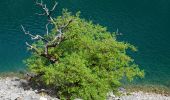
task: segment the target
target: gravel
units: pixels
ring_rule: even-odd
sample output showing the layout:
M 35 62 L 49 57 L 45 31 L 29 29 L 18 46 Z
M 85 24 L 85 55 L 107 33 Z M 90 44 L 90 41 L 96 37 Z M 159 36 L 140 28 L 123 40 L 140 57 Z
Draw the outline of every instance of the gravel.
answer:
M 7 77 L 8 78 L 0 78 L 0 100 L 59 100 L 59 99 L 52 97 L 51 97 L 48 95 L 43 94 L 39 94 L 38 95 L 37 90 L 33 90 L 30 88 L 29 90 L 25 90 L 22 85 L 23 83 L 25 84 L 29 83 L 26 80 L 20 79 L 16 77 L 11 78 Z
M 141 91 L 142 92 L 134 92 L 129 95 L 122 96 L 120 99 L 123 100 L 170 100 L 170 96 L 164 96 L 159 94 L 151 93 L 145 93 Z
M 27 87 L 28 82 L 27 81 L 23 79 L 19 79 L 18 77 L 12 77 L 14 78 L 8 77 L 5 78 L 0 78 L 0 100 L 59 100 L 58 98 L 52 97 L 46 94 L 40 93 L 39 94 L 37 90 L 33 90 L 32 88 L 28 87 L 29 88 L 25 90 Z M 121 91 L 124 92 L 124 95 L 119 97 L 115 96 L 113 93 L 109 93 L 107 99 L 108 100 L 170 100 L 170 96 L 165 96 L 158 94 L 151 93 L 137 92 L 130 93 L 130 95 L 126 95 L 125 91 L 126 90 L 122 88 Z M 25 86 L 23 87 L 22 83 L 23 84 L 24 82 Z M 80 99 L 74 99 L 77 100 L 82 100 Z

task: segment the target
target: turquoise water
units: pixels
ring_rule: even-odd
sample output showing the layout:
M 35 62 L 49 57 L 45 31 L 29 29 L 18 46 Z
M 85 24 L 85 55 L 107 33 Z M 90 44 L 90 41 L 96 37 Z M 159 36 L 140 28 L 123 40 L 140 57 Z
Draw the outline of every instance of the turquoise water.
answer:
M 118 37 L 119 40 L 126 41 L 131 43 L 138 47 L 138 52 L 131 54 L 137 64 L 139 64 L 141 68 L 145 70 L 147 76 L 141 81 L 147 83 L 166 85 L 166 86 L 170 87 L 170 25 L 170 0 L 58 0 L 59 4 L 57 8 L 56 15 L 60 14 L 62 8 L 67 8 L 73 12 L 81 11 L 81 17 L 92 21 L 108 27 L 108 30 L 114 31 L 118 28 L 123 35 Z M 45 27 L 46 19 L 42 17 L 35 15 L 36 12 L 39 12 L 37 8 L 33 4 L 32 0 L 1 0 L 0 3 L 0 71 L 12 71 L 21 70 L 25 68 L 22 60 L 26 58 L 29 54 L 26 50 L 25 41 L 29 39 L 23 34 L 20 28 L 21 24 L 25 25 L 31 32 L 35 33 L 41 33 L 45 32 Z M 51 5 L 50 3 L 47 4 Z

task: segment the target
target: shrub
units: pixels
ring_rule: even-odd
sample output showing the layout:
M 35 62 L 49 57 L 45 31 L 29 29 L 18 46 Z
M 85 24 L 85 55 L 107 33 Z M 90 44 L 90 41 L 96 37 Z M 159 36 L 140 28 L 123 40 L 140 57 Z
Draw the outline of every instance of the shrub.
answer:
M 45 84 L 47 86 L 54 87 L 58 96 L 62 99 L 70 100 L 77 98 L 81 98 L 85 100 L 102 100 L 106 99 L 107 93 L 111 91 L 116 92 L 117 88 L 121 85 L 121 80 L 126 78 L 130 81 L 132 81 L 134 77 L 138 76 L 143 78 L 144 72 L 140 70 L 131 57 L 126 54 L 127 50 L 135 51 L 136 50 L 134 46 L 128 43 L 122 42 L 117 41 L 115 33 L 108 32 L 106 28 L 100 25 L 92 23 L 91 21 L 88 21 L 79 17 L 79 13 L 73 15 L 65 10 L 64 10 L 61 16 L 58 16 L 54 21 L 55 26 L 48 35 L 45 35 L 42 37 L 50 41 L 51 45 L 54 44 L 52 40 L 56 35 L 61 35 L 57 29 L 61 26 L 65 25 L 70 21 L 69 25 L 62 30 L 63 34 L 62 35 L 62 40 L 58 40 L 58 44 L 56 46 L 48 48 L 48 54 L 54 56 L 52 57 L 56 59 L 53 63 L 48 57 L 42 56 L 42 52 L 45 50 L 44 46 L 46 43 L 42 39 L 37 41 L 32 44 L 32 48 L 34 48 L 30 57 L 26 60 L 26 64 L 30 71 L 40 76 L 36 78 L 36 82 L 41 82 L 41 84 Z

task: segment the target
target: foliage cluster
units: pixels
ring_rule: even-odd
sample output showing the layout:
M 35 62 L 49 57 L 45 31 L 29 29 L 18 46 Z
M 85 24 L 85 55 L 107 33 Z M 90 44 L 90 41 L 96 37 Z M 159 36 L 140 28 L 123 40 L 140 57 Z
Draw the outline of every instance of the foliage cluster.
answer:
M 33 72 L 38 75 L 39 74 L 43 74 L 35 80 L 40 83 L 55 88 L 56 92 L 60 99 L 64 99 L 71 100 L 77 98 L 81 98 L 85 100 L 102 100 L 106 99 L 107 92 L 113 91 L 115 92 L 120 85 L 122 79 L 126 79 L 132 81 L 135 76 L 143 77 L 144 72 L 140 70 L 138 66 L 134 63 L 132 58 L 126 54 L 128 49 L 134 51 L 136 50 L 134 46 L 128 43 L 122 42 L 117 41 L 115 33 L 111 33 L 107 31 L 106 27 L 92 23 L 91 21 L 88 21 L 79 17 L 79 13 L 73 15 L 65 10 L 64 10 L 62 15 L 57 17 L 54 21 L 57 26 L 64 24 L 62 23 L 67 23 L 70 19 L 74 19 L 69 25 L 69 26 L 63 30 L 64 34 L 64 40 L 60 44 L 53 48 L 49 48 L 49 53 L 55 56 L 59 60 L 52 64 L 48 59 L 43 57 L 39 55 L 35 52 L 32 52 L 31 56 L 26 60 L 26 64 L 31 72 Z M 44 42 L 41 40 L 33 43 L 32 45 L 37 47 L 37 48 L 41 53 L 44 49 Z M 55 28 L 51 30 L 50 35 L 44 35 L 44 38 L 48 39 L 52 38 L 58 34 L 57 30 Z

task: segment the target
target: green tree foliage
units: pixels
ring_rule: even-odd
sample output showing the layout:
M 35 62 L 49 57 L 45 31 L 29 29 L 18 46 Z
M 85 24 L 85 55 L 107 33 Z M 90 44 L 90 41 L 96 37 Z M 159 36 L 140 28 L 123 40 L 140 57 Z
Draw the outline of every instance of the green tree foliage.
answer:
M 115 32 L 111 33 L 107 31 L 106 27 L 92 23 L 91 21 L 88 21 L 79 17 L 79 13 L 75 15 L 75 16 L 65 10 L 64 10 L 61 16 L 58 16 L 54 21 L 55 26 L 48 35 L 44 35 L 43 37 L 48 40 L 53 40 L 54 36 L 59 34 L 56 27 L 62 26 L 64 23 L 68 23 L 69 20 L 72 19 L 72 21 L 67 27 L 63 29 L 63 40 L 59 44 L 54 47 L 48 48 L 49 54 L 54 56 L 58 60 L 55 62 L 51 62 L 48 58 L 41 55 L 33 50 L 31 56 L 26 60 L 26 64 L 31 72 L 33 72 L 38 75 L 43 74 L 35 80 L 47 86 L 51 86 L 55 88 L 58 96 L 62 99 L 68 99 L 81 98 L 85 100 L 105 100 L 108 92 L 113 91 L 115 92 L 121 84 L 121 80 L 126 78 L 127 80 L 132 81 L 134 77 L 144 77 L 144 72 L 140 70 L 131 57 L 126 54 L 127 50 L 135 51 L 136 50 L 134 46 L 128 43 L 122 42 L 116 40 Z M 39 52 L 43 52 L 45 43 L 43 40 L 39 40 L 31 45 L 36 48 Z

